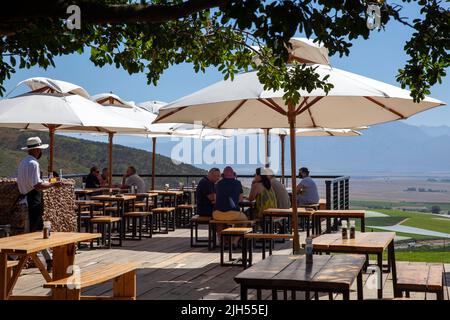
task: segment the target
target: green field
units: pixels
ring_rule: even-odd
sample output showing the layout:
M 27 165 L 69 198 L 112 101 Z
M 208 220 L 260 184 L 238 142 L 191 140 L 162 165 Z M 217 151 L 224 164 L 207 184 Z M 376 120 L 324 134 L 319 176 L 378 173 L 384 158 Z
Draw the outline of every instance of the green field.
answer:
M 366 200 L 351 200 L 350 203 L 351 207 L 357 209 L 357 208 L 380 209 L 391 209 L 397 207 L 426 207 L 429 211 L 434 206 L 439 206 L 443 212 L 448 212 L 450 209 L 450 203 L 444 203 L 422 202 L 402 202 L 404 201 L 398 202 L 378 201 Z
M 366 226 L 371 226 L 370 228 L 366 227 L 366 231 L 386 231 L 375 227 L 393 226 L 400 223 L 401 225 L 419 228 L 437 232 L 450 233 L 450 219 L 444 218 L 434 214 L 399 210 L 385 209 L 375 209 L 374 211 L 389 215 L 386 217 L 371 217 L 366 219 Z M 430 236 L 404 233 L 396 232 L 397 236 L 402 236 L 410 238 L 404 242 L 416 241 L 433 240 L 433 245 L 419 246 L 415 248 L 408 248 L 396 249 L 396 259 L 399 261 L 410 261 L 433 262 L 450 263 L 450 239 L 445 240 Z M 380 206 L 388 206 L 387 202 L 380 204 Z M 356 221 L 357 228 L 359 228 L 359 220 Z M 367 206 L 362 206 L 366 208 Z

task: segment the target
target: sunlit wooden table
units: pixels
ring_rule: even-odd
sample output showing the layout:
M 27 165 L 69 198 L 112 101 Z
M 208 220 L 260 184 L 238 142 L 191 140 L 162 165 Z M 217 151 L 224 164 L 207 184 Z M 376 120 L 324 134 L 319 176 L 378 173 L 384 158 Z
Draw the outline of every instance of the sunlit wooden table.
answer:
M 46 281 L 58 280 L 67 277 L 70 271 L 70 266 L 74 265 L 76 249 L 76 244 L 79 242 L 93 240 L 102 236 L 101 234 L 93 233 L 59 232 L 52 232 L 49 239 L 43 239 L 43 232 L 34 232 L 20 235 L 2 238 L 0 240 L 0 300 L 20 298 L 36 299 L 40 297 L 28 296 L 11 296 L 13 289 L 22 270 L 29 258 L 33 260 Z M 45 249 L 49 249 L 53 249 L 53 267 L 52 276 L 47 272 L 46 268 L 37 256 L 38 253 Z M 20 257 L 18 265 L 15 268 L 11 278 L 8 280 L 7 259 L 8 255 L 16 255 Z
M 272 290 L 272 299 L 277 299 L 277 290 L 292 291 L 291 296 L 294 300 L 296 291 L 305 291 L 307 298 L 310 292 L 342 293 L 344 300 L 349 300 L 350 296 L 350 286 L 357 280 L 358 301 L 363 299 L 363 292 L 362 271 L 365 260 L 364 256 L 358 255 L 337 255 L 333 256 L 323 255 L 313 255 L 313 264 L 306 263 L 306 255 L 272 255 L 238 274 L 234 279 L 241 286 L 241 300 L 247 300 L 248 289 L 257 289 L 257 299 L 261 301 L 261 290 Z
M 342 233 L 324 234 L 313 239 L 313 248 L 315 252 L 338 253 L 364 254 L 367 258 L 369 254 L 375 254 L 377 257 L 377 265 L 380 272 L 377 276 L 382 276 L 383 267 L 382 258 L 383 252 L 387 249 L 388 257 L 388 271 L 392 272 L 392 280 L 394 292 L 396 292 L 397 275 L 396 268 L 394 245 L 395 232 L 365 232 L 367 233 L 356 232 L 355 239 L 342 239 Z M 383 294 L 383 286 L 381 285 L 378 289 L 378 298 L 382 300 Z

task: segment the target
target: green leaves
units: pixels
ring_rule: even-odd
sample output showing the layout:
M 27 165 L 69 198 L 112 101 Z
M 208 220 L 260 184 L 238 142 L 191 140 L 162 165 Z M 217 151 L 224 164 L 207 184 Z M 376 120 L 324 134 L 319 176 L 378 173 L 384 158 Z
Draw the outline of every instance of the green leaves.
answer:
M 322 42 L 328 49 L 330 54 L 348 55 L 354 39 L 369 39 L 371 31 L 366 27 L 366 1 L 354 0 L 296 0 L 290 1 L 230 0 L 220 8 L 198 11 L 182 18 L 157 24 L 141 20 L 130 23 L 108 23 L 108 17 L 104 16 L 104 22 L 92 24 L 83 21 L 81 30 L 68 30 L 62 20 L 39 18 L 12 26 L 0 25 L 0 84 L 10 77 L 16 68 L 47 67 L 54 66 L 54 57 L 74 53 L 90 52 L 90 60 L 97 66 L 113 65 L 131 74 L 145 72 L 148 84 L 156 86 L 162 74 L 173 65 L 187 62 L 191 64 L 194 72 L 204 72 L 211 67 L 216 67 L 225 79 L 233 79 L 236 73 L 253 68 L 257 70 L 259 79 L 266 89 L 285 91 L 284 100 L 296 103 L 300 100 L 298 90 L 311 91 L 318 87 L 328 92 L 331 88 L 326 79 L 320 79 L 312 68 L 299 63 L 287 68 L 289 39 L 298 32 Z M 401 17 L 401 6 L 382 4 L 382 21 L 383 27 L 392 19 L 404 24 L 406 28 L 413 27 L 414 32 L 411 38 L 405 45 L 405 51 L 410 57 L 405 66 L 399 70 L 397 78 L 402 87 L 409 88 L 415 101 L 420 101 L 428 94 L 432 85 L 441 82 L 449 65 L 449 11 L 437 0 L 419 0 L 418 4 L 421 12 L 420 18 L 414 20 L 412 25 Z M 188 4 L 189 0 L 155 0 L 142 3 L 163 4 Z M 251 49 L 252 44 L 263 47 L 257 58 L 262 62 L 257 65 L 252 59 L 255 54 Z M 127 0 L 101 0 L 101 2 L 113 5 L 131 3 Z M 90 1 L 80 0 L 87 10 Z M 79 1 L 60 0 L 70 5 Z M 0 86 L 0 96 L 6 90 Z

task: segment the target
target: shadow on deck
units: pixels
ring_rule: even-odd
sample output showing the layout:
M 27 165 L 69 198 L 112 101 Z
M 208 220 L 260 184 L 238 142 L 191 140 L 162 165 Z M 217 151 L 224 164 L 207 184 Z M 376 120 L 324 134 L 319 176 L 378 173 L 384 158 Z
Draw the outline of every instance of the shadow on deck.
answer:
M 234 266 L 221 267 L 219 263 L 219 251 L 209 251 L 205 248 L 191 248 L 189 240 L 190 234 L 189 229 L 178 229 L 177 231 L 166 234 L 159 234 L 150 239 L 144 239 L 140 241 L 125 241 L 122 248 L 104 249 L 80 250 L 76 257 L 76 263 L 83 269 L 88 269 L 99 263 L 104 264 L 133 261 L 141 263 L 141 267 L 137 272 L 137 299 L 169 299 L 186 300 L 209 299 L 239 299 L 239 287 L 233 280 L 234 276 L 243 271 L 242 267 Z M 24 270 L 24 274 L 20 277 L 14 290 L 14 294 L 23 295 L 45 295 L 49 291 L 42 287 L 44 280 L 36 268 Z M 87 289 L 84 293 L 88 295 L 106 295 L 111 294 L 112 284 L 108 283 Z M 389 274 L 384 274 L 383 278 L 384 288 L 384 297 L 390 300 L 393 296 L 392 282 Z M 274 254 L 290 254 L 292 243 L 288 241 L 284 243 L 276 243 Z M 411 299 L 435 299 L 434 294 L 411 293 Z M 376 291 L 364 287 L 364 299 L 376 299 Z M 446 265 L 445 277 L 450 284 L 450 265 Z M 254 261 L 258 262 L 262 257 L 258 250 L 254 254 Z M 356 299 L 356 284 L 354 284 L 350 299 Z M 263 292 L 263 299 L 271 299 L 270 292 Z M 249 299 L 255 299 L 256 293 L 253 291 L 249 291 Z M 449 288 L 447 287 L 444 294 L 445 299 L 449 300 Z M 200 236 L 207 236 L 207 230 L 200 230 Z M 328 294 L 320 295 L 320 299 L 328 299 Z M 303 295 L 297 293 L 297 299 L 304 299 Z M 304 241 L 305 234 L 301 233 L 301 241 Z M 335 299 L 341 299 L 341 295 L 336 295 Z M 367 281 L 366 275 L 363 281 Z

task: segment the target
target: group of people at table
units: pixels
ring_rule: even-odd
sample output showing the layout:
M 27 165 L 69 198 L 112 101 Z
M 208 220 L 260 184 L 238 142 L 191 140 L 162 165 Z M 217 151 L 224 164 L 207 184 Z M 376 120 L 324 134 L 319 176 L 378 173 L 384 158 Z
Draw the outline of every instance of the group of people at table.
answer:
M 123 176 L 121 185 L 114 185 L 114 187 L 119 187 L 123 189 L 127 189 L 132 186 L 136 186 L 136 193 L 143 193 L 147 192 L 146 182 L 137 174 L 137 169 L 133 166 L 129 166 L 125 174 Z M 87 176 L 85 180 L 85 188 L 93 188 L 108 187 L 110 186 L 109 177 L 109 172 L 107 168 L 104 168 L 100 174 L 99 167 L 95 166 L 90 169 L 90 172 Z
M 232 167 L 226 166 L 222 172 L 217 168 L 213 168 L 209 170 L 208 175 L 199 181 L 196 191 L 197 214 L 201 216 L 211 216 L 214 220 L 233 221 L 248 220 L 248 216 L 240 210 L 240 204 L 244 199 L 244 194 L 242 184 L 237 178 L 236 174 Z M 271 208 L 282 208 L 287 209 L 291 207 L 291 200 L 287 189 L 279 180 L 275 178 L 274 173 L 270 168 L 263 167 L 257 169 L 253 180 L 251 186 L 250 192 L 247 198 L 248 201 L 255 201 L 255 205 L 251 214 L 256 220 L 261 220 L 265 210 Z M 315 204 L 319 202 L 319 197 L 317 186 L 311 177 L 308 168 L 302 167 L 299 171 L 299 175 L 301 180 L 297 186 L 297 204 L 302 205 Z

